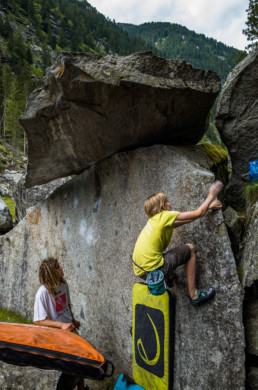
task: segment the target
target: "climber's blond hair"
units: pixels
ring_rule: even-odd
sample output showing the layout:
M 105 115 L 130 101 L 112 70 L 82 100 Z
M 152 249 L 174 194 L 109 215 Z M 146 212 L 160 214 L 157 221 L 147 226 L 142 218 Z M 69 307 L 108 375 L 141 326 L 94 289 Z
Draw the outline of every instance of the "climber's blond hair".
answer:
M 155 215 L 166 209 L 165 206 L 166 202 L 168 202 L 168 199 L 166 194 L 160 192 L 151 195 L 147 198 L 144 204 L 144 210 L 145 212 L 148 216 L 150 218 Z
M 39 279 L 40 283 L 46 287 L 49 293 L 53 296 L 57 295 L 56 294 L 55 290 L 58 285 L 62 283 L 66 283 L 64 279 L 59 277 L 57 273 L 57 271 L 59 268 L 59 263 L 57 259 L 53 257 L 48 257 L 41 262 L 39 269 Z

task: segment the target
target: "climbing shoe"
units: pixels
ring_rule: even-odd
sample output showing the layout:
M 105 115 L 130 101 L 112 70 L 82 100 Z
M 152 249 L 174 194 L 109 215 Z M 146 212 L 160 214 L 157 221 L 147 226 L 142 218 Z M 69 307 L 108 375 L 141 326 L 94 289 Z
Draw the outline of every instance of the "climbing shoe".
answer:
M 210 299 L 214 296 L 215 292 L 215 290 L 213 287 L 209 287 L 209 288 L 201 290 L 197 290 L 197 298 L 195 299 L 191 299 L 190 297 L 190 301 L 191 305 L 196 306 L 201 304 Z

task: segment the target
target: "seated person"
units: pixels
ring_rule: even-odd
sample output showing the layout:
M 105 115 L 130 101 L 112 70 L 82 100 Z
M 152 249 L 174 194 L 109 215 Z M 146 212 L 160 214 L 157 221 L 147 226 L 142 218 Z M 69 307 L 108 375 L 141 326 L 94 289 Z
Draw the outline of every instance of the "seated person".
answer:
M 36 325 L 58 328 L 71 332 L 80 327 L 80 322 L 75 319 L 72 312 L 68 284 L 65 282 L 63 269 L 59 264 L 57 259 L 50 257 L 41 262 L 39 270 L 39 280 L 41 285 L 36 294 L 34 306 L 34 315 L 33 320 Z M 87 385 L 84 389 L 84 378 L 78 377 L 62 373 L 57 384 L 56 390 L 72 390 L 77 386 L 78 390 L 88 389 Z

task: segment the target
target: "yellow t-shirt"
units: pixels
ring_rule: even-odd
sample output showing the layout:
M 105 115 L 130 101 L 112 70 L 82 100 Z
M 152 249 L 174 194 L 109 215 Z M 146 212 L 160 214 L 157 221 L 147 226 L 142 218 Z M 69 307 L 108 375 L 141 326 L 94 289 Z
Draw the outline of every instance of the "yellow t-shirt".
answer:
M 163 252 L 169 244 L 173 231 L 173 224 L 175 220 L 179 213 L 175 211 L 168 211 L 164 210 L 150 218 L 145 226 L 141 232 L 136 242 L 133 254 L 133 261 L 138 265 L 148 272 L 156 269 L 160 267 L 164 264 Z M 141 269 L 134 265 L 134 273 L 139 276 L 143 275 L 144 273 Z

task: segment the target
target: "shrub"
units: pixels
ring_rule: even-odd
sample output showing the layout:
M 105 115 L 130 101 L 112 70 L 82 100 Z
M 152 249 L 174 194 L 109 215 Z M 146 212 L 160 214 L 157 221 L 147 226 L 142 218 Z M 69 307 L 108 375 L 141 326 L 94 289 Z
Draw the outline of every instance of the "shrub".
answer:
M 243 195 L 247 202 L 250 203 L 255 203 L 258 199 L 258 180 L 257 180 L 250 182 L 246 184 L 243 191 Z

